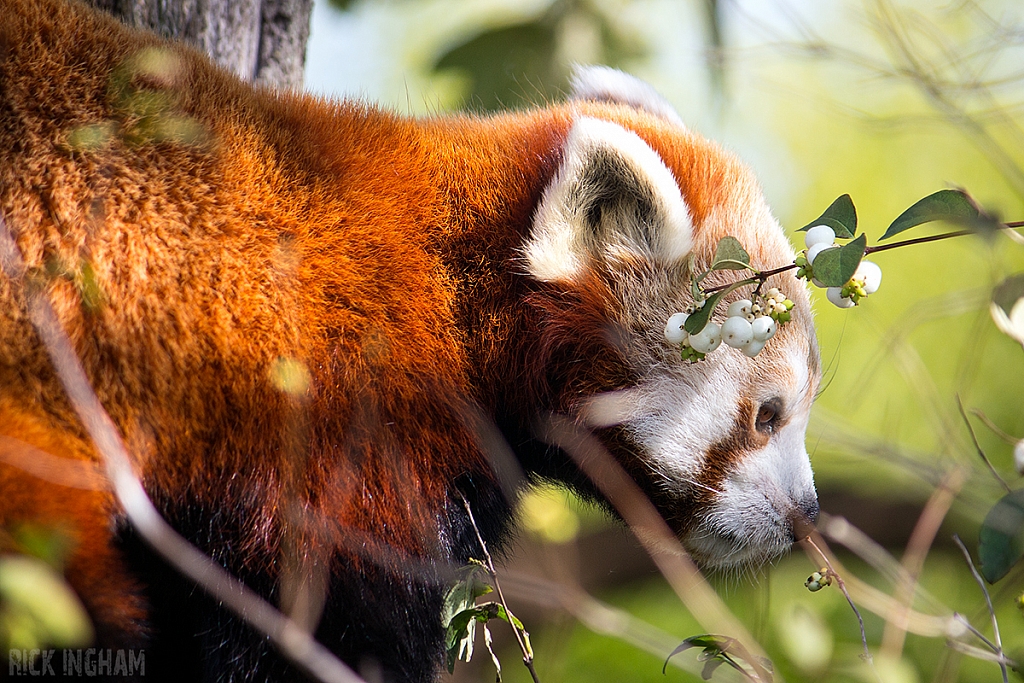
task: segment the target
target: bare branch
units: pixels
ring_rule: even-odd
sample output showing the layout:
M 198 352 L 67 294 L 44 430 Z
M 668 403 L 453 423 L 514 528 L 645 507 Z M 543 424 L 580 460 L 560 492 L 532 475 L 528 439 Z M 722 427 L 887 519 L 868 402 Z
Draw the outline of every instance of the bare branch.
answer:
M 961 551 L 976 582 L 984 595 L 988 611 L 991 617 L 994 635 L 995 654 L 999 656 L 999 663 L 1001 671 L 1003 683 L 1008 683 L 1008 678 L 1007 667 L 1002 648 L 1001 639 L 998 625 L 991 599 L 983 580 L 976 568 L 969 552 L 957 534 L 953 534 L 953 539 Z
M 912 607 L 916 586 L 929 550 L 939 529 L 960 489 L 967 478 L 968 472 L 962 468 L 955 468 L 946 475 L 940 485 L 936 488 L 923 509 L 907 544 L 901 565 L 905 570 L 902 574 L 903 578 L 897 585 L 893 598 L 901 608 L 897 610 L 896 619 L 887 620 L 883 634 L 881 651 L 892 660 L 899 659 L 902 653 L 906 632 L 906 615 Z

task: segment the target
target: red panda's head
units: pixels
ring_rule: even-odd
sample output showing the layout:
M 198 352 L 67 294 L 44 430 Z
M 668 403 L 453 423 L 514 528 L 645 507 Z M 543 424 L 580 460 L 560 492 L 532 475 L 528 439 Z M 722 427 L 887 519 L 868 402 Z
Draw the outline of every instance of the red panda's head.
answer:
M 754 359 L 724 345 L 696 364 L 682 360 L 679 347 L 666 341 L 664 331 L 667 317 L 692 305 L 691 273 L 706 270 L 721 236 L 734 235 L 745 247 L 761 271 L 793 262 L 794 252 L 777 221 L 773 218 L 751 173 L 730 154 L 684 128 L 671 108 L 642 84 L 609 69 L 588 69 L 577 74 L 575 116 L 563 147 L 559 169 L 544 192 L 522 255 L 529 274 L 551 288 L 543 334 L 602 337 L 590 358 L 575 359 L 570 379 L 563 384 L 558 403 L 593 428 L 646 491 L 698 561 L 707 566 L 725 567 L 764 562 L 787 550 L 803 520 L 816 517 L 818 505 L 804 439 L 810 407 L 820 379 L 820 365 L 806 289 L 789 271 L 768 281 L 795 302 L 793 317 Z M 712 273 L 705 285 L 743 278 L 742 272 Z M 616 357 L 609 363 L 602 348 Z

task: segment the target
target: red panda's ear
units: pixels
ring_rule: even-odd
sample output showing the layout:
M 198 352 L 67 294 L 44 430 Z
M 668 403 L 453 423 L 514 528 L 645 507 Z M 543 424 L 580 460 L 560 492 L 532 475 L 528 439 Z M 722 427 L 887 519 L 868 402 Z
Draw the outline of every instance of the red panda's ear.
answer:
M 524 254 L 530 274 L 543 281 L 578 281 L 592 259 L 611 261 L 629 255 L 667 265 L 678 262 L 689 253 L 692 245 L 692 227 L 689 212 L 673 175 L 656 152 L 634 133 L 614 123 L 592 118 L 580 118 L 574 123 L 565 143 L 562 164 L 541 198 Z
M 685 128 L 682 120 L 671 104 L 665 99 L 649 84 L 633 76 L 607 66 L 589 66 L 575 65 L 571 79 L 571 100 L 589 100 L 622 104 L 628 105 L 655 115 Z

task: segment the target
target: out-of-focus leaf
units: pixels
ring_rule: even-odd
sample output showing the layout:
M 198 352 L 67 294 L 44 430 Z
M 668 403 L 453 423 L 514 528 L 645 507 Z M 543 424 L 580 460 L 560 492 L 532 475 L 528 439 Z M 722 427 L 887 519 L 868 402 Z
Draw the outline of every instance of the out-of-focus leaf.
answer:
M 559 66 L 556 58 L 557 38 L 554 25 L 542 19 L 534 21 L 490 29 L 450 49 L 435 62 L 434 69 L 438 71 L 453 70 L 466 76 L 470 84 L 469 98 L 473 105 L 492 111 L 505 108 L 524 99 L 524 94 L 539 88 L 539 96 L 550 96 L 566 83 L 567 72 Z
M 990 312 L 996 325 L 1001 331 L 1022 344 L 1024 344 L 1024 272 L 1009 277 L 996 287 L 993 293 Z
M 441 54 L 432 66 L 435 71 L 451 70 L 464 76 L 468 82 L 467 98 L 473 106 L 492 111 L 518 104 L 531 104 L 553 98 L 566 90 L 572 60 L 587 63 L 602 63 L 612 66 L 643 57 L 648 51 L 638 37 L 625 30 L 622 23 L 595 4 L 568 0 L 555 0 L 542 15 L 514 24 L 488 28 Z M 590 45 L 597 50 L 594 54 L 578 54 L 576 42 Z M 580 33 L 572 27 L 584 27 L 585 40 L 574 40 Z
M 701 672 L 701 676 L 703 680 L 710 680 L 715 670 L 720 666 L 726 662 L 725 659 L 716 658 L 708 659 L 705 664 Z
M 864 255 L 866 248 L 866 236 L 862 233 L 860 236 L 839 248 L 826 249 L 818 254 L 813 263 L 813 273 L 815 278 L 827 287 L 841 287 L 854 275 Z
M 45 646 L 68 647 L 85 646 L 93 640 L 93 628 L 81 602 L 62 576 L 43 560 L 25 555 L 0 555 L 0 632 L 8 632 L 12 639 L 17 636 L 18 641 L 6 644 L 14 649 L 31 649 Z M 16 624 L 16 629 L 4 627 Z
M 344 11 L 348 11 L 359 0 L 329 0 L 329 4 L 333 7 L 339 10 Z
M 980 529 L 978 551 L 981 573 L 989 583 L 993 583 L 1005 576 L 1024 554 L 1024 488 L 1010 493 L 1000 499 L 987 515 Z
M 963 191 L 947 189 L 932 194 L 918 201 L 906 210 L 892 222 L 880 239 L 884 240 L 913 227 L 926 223 L 941 220 L 964 224 L 976 223 L 981 215 L 974 201 Z
M 817 225 L 826 225 L 832 228 L 838 238 L 849 239 L 855 235 L 857 226 L 857 217 L 855 207 L 849 194 L 844 194 L 836 199 L 825 211 L 821 216 L 803 227 L 798 231 L 806 231 Z

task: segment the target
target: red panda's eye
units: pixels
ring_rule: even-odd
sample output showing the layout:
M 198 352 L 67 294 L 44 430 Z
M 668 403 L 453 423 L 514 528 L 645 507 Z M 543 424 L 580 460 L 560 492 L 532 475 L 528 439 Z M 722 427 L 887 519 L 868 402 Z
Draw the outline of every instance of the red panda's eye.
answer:
M 779 416 L 778 400 L 773 399 L 761 404 L 758 410 L 755 426 L 757 430 L 765 432 L 773 432 Z

